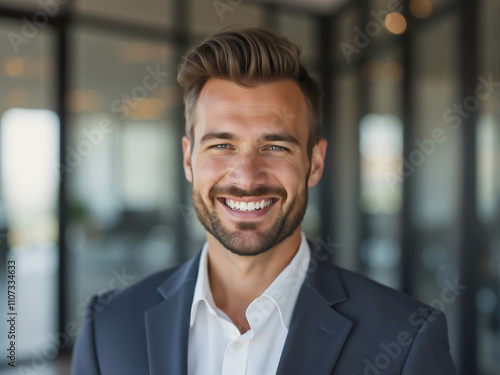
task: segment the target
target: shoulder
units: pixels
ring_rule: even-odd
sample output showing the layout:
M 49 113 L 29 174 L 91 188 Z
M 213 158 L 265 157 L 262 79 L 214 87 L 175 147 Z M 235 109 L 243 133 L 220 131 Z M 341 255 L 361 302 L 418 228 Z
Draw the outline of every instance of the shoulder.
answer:
M 349 300 L 356 304 L 361 303 L 375 307 L 379 307 L 384 309 L 384 311 L 391 307 L 397 311 L 411 311 L 427 305 L 412 297 L 399 291 L 379 283 L 360 274 L 340 267 L 334 266 L 338 271 L 340 278 Z
M 334 266 L 337 270 L 348 300 L 335 306 L 339 312 L 343 312 L 361 325 L 373 326 L 376 325 L 383 330 L 393 330 L 418 332 L 421 327 L 426 325 L 426 321 L 435 319 L 434 315 L 441 315 L 440 319 L 444 319 L 444 315 L 439 311 L 412 297 L 399 291 L 383 285 L 357 273 L 338 267 Z
M 158 303 L 163 299 L 158 289 L 162 285 L 174 276 L 187 263 L 184 263 L 161 271 L 148 276 L 139 281 L 120 290 L 113 290 L 103 294 L 95 296 L 89 305 L 90 313 L 93 315 L 97 314 L 103 317 L 108 316 L 121 316 L 125 315 L 129 316 L 137 314 L 142 317 L 143 312 Z
M 324 295 L 328 295 L 334 309 L 352 321 L 356 326 L 367 329 L 367 331 L 377 330 L 394 331 L 408 330 L 416 333 L 423 324 L 424 325 L 431 315 L 439 315 L 441 312 L 410 296 L 372 280 L 358 273 L 341 268 L 327 260 L 318 262 L 318 268 L 311 277 L 316 282 L 316 290 Z M 441 319 L 445 316 L 441 313 Z
M 338 273 L 348 299 L 334 306 L 336 310 L 354 322 L 355 328 L 354 336 L 370 341 L 374 336 L 382 342 L 388 342 L 402 340 L 410 343 L 425 332 L 430 333 L 435 333 L 443 343 L 443 347 L 447 347 L 447 325 L 445 316 L 442 312 L 412 297 L 401 292 L 383 285 L 357 273 L 339 267 L 333 266 Z
M 405 294 L 376 282 L 359 274 L 334 266 L 339 274 L 347 296 L 345 301 L 336 305 L 335 309 L 350 319 L 354 325 L 350 338 L 346 345 L 346 352 L 351 353 L 347 355 L 346 369 L 359 353 L 364 360 L 364 371 L 385 368 L 380 361 L 385 360 L 396 368 L 402 368 L 404 374 L 420 373 L 431 374 L 456 374 L 449 350 L 449 343 L 446 318 L 442 311 L 433 308 Z
M 154 274 L 145 278 L 138 282 L 118 291 L 113 291 L 94 297 L 89 303 L 83 319 L 83 326 L 76 347 L 81 368 L 87 368 L 85 363 L 98 363 L 103 373 L 147 373 L 148 354 L 147 346 L 137 343 L 146 343 L 148 339 L 146 323 L 147 312 L 159 306 L 164 306 L 168 309 L 178 310 L 175 297 L 169 303 L 165 297 L 172 293 L 182 293 L 187 295 L 192 279 L 196 277 L 196 257 L 187 262 Z
M 83 319 L 84 327 L 89 326 L 90 331 L 95 332 L 95 340 L 98 344 L 98 347 L 102 349 L 108 346 L 115 346 L 115 337 L 121 337 L 122 342 L 131 343 L 138 339 L 145 340 L 145 313 L 152 308 L 164 302 L 165 298 L 162 292 L 168 291 L 170 285 L 175 285 L 183 278 L 186 267 L 193 263 L 187 262 L 151 275 L 121 290 L 112 291 L 94 297 L 88 305 Z

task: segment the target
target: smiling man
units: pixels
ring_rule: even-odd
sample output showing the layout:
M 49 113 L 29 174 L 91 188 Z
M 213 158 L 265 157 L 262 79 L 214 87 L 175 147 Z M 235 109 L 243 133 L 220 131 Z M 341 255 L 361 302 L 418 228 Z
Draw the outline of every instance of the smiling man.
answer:
M 334 265 L 317 252 L 301 230 L 308 199 L 308 188 L 317 184 L 323 173 L 326 143 L 321 137 L 321 90 L 300 63 L 298 48 L 280 34 L 256 28 L 248 28 L 222 32 L 208 38 L 188 52 L 180 64 L 178 81 L 185 89 L 186 135 L 182 140 L 184 169 L 187 180 L 192 183 L 192 198 L 199 220 L 206 229 L 207 241 L 197 255 L 187 263 L 152 276 L 124 290 L 94 298 L 89 306 L 82 331 L 75 347 L 72 375 L 118 374 L 265 375 L 432 374 L 447 375 L 456 374 L 449 352 L 446 322 L 443 314 L 404 295 Z

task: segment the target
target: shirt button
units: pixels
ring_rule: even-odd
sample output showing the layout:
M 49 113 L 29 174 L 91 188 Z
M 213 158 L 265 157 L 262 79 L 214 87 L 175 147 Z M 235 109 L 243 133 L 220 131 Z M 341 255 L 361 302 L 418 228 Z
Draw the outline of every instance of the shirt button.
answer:
M 237 341 L 233 343 L 233 347 L 236 351 L 237 350 L 241 349 L 242 345 L 242 342 L 241 341 Z

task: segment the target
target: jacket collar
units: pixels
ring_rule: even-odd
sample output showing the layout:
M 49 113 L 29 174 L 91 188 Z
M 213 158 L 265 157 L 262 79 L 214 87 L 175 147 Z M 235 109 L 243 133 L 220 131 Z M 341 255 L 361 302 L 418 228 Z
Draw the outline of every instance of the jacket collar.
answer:
M 337 269 L 329 260 L 321 259 L 314 245 L 309 240 L 309 246 L 311 250 L 311 257 L 309 270 L 300 292 L 295 308 L 289 332 L 284 347 L 276 375 L 313 373 L 317 375 L 324 375 L 331 374 L 339 355 L 352 327 L 353 323 L 335 310 L 333 306 L 348 299 Z
M 194 257 L 182 265 L 163 283 L 157 288 L 164 300 L 146 311 L 145 316 L 146 333 L 149 365 L 149 375 L 162 375 L 167 372 L 172 374 L 187 375 L 187 355 L 189 331 L 189 313 L 192 301 L 201 251 Z
M 309 269 L 299 294 L 278 368 L 277 375 L 312 373 L 319 375 L 331 374 L 341 350 L 350 331 L 353 323 L 335 310 L 333 306 L 348 299 L 337 269 L 330 261 L 319 259 L 313 244 L 309 241 L 311 256 Z M 187 360 L 190 313 L 200 258 L 201 249 L 196 256 L 179 267 L 158 289 L 164 300 L 146 311 L 145 318 L 150 375 L 164 374 L 167 368 L 171 374 L 187 375 Z

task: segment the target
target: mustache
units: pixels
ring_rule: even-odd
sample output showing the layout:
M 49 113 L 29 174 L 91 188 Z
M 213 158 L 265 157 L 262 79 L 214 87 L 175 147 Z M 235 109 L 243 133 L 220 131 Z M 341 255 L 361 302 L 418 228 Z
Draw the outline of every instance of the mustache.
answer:
M 270 187 L 260 186 L 248 191 L 239 188 L 235 186 L 215 186 L 210 189 L 209 195 L 210 199 L 214 200 L 216 196 L 221 195 L 228 195 L 241 198 L 251 196 L 255 197 L 262 196 L 278 196 L 285 200 L 287 196 L 286 190 L 281 187 Z

